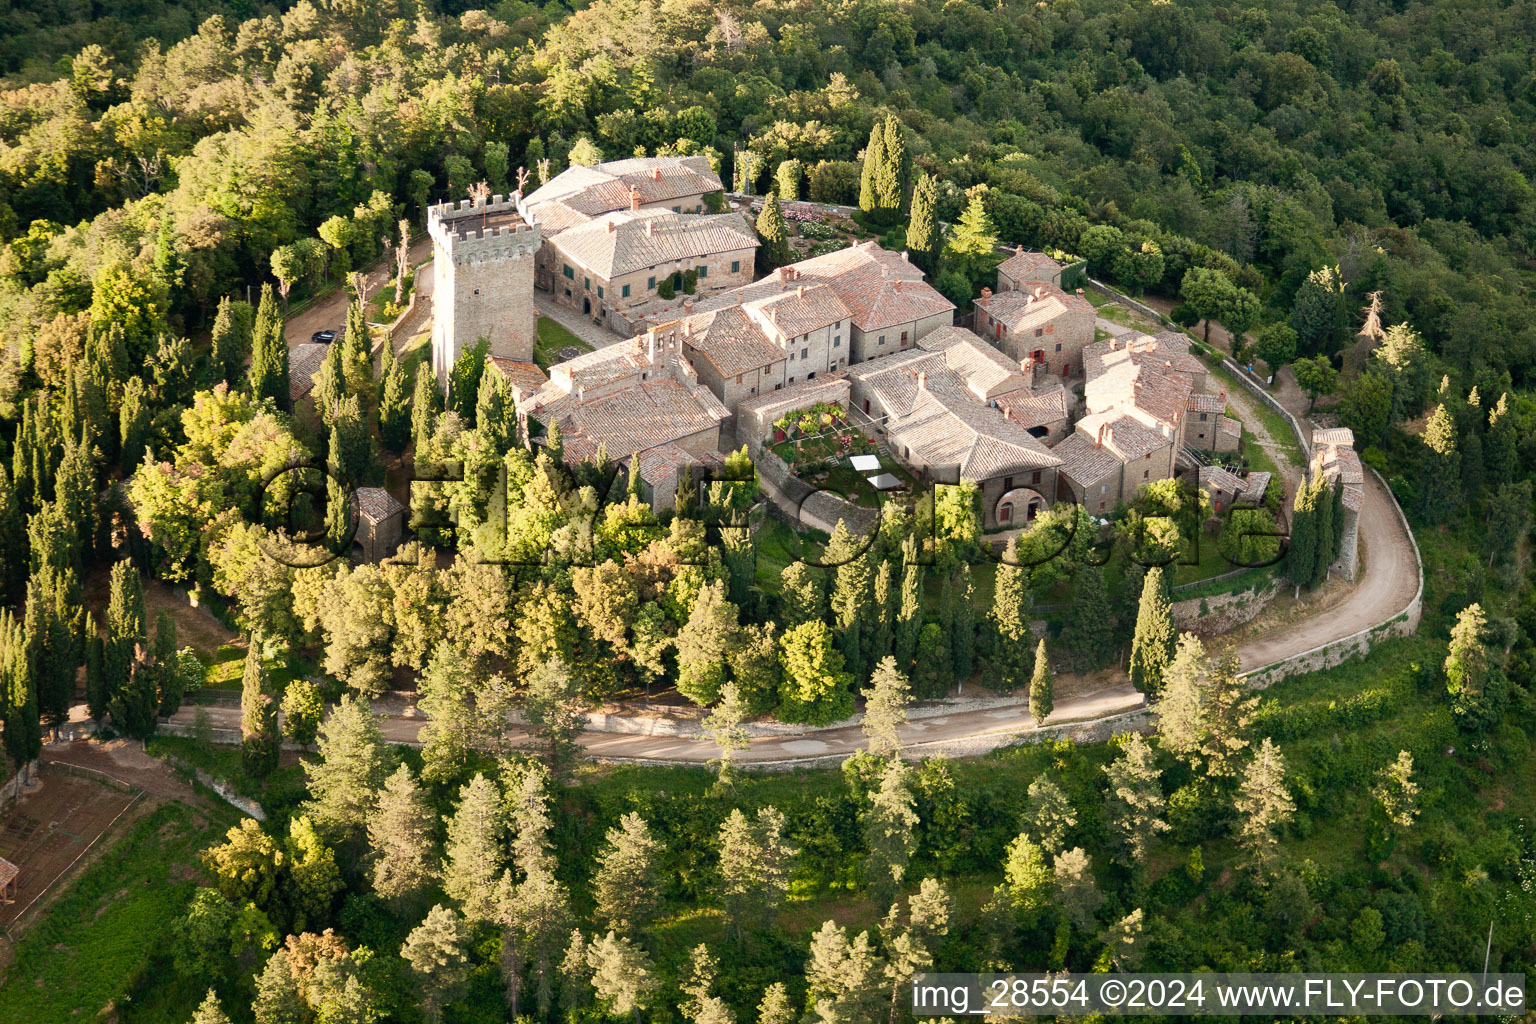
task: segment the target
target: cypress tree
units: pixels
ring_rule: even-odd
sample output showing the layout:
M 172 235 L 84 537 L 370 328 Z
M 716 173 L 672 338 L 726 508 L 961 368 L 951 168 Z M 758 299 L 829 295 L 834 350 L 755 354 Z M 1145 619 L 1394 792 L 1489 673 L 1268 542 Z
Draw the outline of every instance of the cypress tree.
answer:
M 997 634 L 991 662 L 1001 690 L 1013 691 L 1025 686 L 1032 668 L 1033 650 L 1031 644 L 1033 637 L 1029 625 L 1029 611 L 1033 602 L 1027 569 L 1017 564 L 1017 536 L 1009 540 L 1002 559 L 996 570 L 992 619 Z
M 1290 542 L 1286 564 L 1287 578 L 1297 587 L 1310 585 L 1314 575 L 1318 556 L 1318 538 L 1316 528 L 1315 490 L 1305 476 L 1298 486 L 1294 499 L 1290 527 Z
M 101 695 L 103 706 L 110 707 L 128 683 L 136 648 L 146 642 L 147 618 L 140 576 L 131 561 L 124 559 L 115 564 L 111 572 L 106 624 L 107 634 L 104 644 Z
M 119 467 L 125 475 L 130 475 L 141 464 L 148 449 L 152 420 L 146 387 L 141 377 L 133 377 L 125 382 L 119 411 L 118 429 L 120 450 Z
M 242 319 L 234 316 L 231 300 L 227 295 L 220 302 L 212 330 L 211 365 L 216 378 L 233 385 L 242 378 L 246 358 L 250 354 L 251 338 Z
M 269 678 L 260 654 L 261 640 L 257 635 L 248 637 L 248 651 L 245 661 L 242 682 L 241 750 L 243 771 L 252 778 L 264 778 L 276 767 L 280 753 L 280 738 L 276 704 L 269 692 Z
M 953 606 L 950 642 L 953 666 L 957 683 L 969 678 L 975 667 L 976 629 L 974 602 L 974 588 L 969 564 L 962 561 L 953 576 Z
M 348 394 L 358 397 L 364 407 L 372 399 L 375 391 L 372 357 L 372 341 L 364 310 L 360 302 L 355 301 L 349 305 L 344 335 L 341 345 Z
M 1514 418 L 1509 409 L 1507 394 L 1502 394 L 1489 415 L 1489 426 L 1486 443 L 1483 450 L 1486 482 L 1495 487 L 1513 482 L 1518 468 L 1518 440 Z
M 407 376 L 403 365 L 397 360 L 390 358 L 383 375 L 379 412 L 380 434 L 384 445 L 397 455 L 404 452 L 411 438 L 412 421 L 410 399 L 407 390 Z M 391 351 L 390 346 L 386 345 L 385 352 Z
M 906 238 L 908 252 L 913 263 L 931 278 L 937 273 L 939 249 L 939 229 L 936 216 L 937 184 L 933 176 L 925 174 L 918 179 L 913 190 L 909 222 Z
M 104 719 L 109 710 L 110 698 L 106 685 L 105 668 L 105 646 L 93 614 L 87 614 L 83 631 L 82 644 L 84 654 L 86 695 L 88 712 L 92 720 L 99 723 Z
M 1460 460 L 1455 423 L 1445 406 L 1441 403 L 1431 415 L 1422 437 L 1424 448 L 1420 453 L 1419 506 L 1420 515 L 1424 522 L 1433 525 L 1442 521 L 1462 502 L 1458 486 L 1461 477 Z
M 640 453 L 637 451 L 632 453 L 629 465 L 627 488 L 627 495 L 640 501 L 644 501 L 644 482 L 640 457 Z
M 882 170 L 887 165 L 886 138 L 883 122 L 877 122 L 873 125 L 866 147 L 860 182 L 859 208 L 867 215 L 879 216 L 876 212 L 880 207 L 880 190 L 879 181 Z
M 1311 583 L 1314 587 L 1325 582 L 1332 560 L 1333 542 L 1335 530 L 1333 519 L 1334 509 L 1333 484 L 1320 474 L 1314 485 L 1314 494 L 1312 498 L 1316 552 Z
M 19 770 L 34 760 L 41 751 L 41 729 L 30 653 L 24 626 L 9 610 L 0 609 L 0 709 L 4 716 L 4 728 L 0 738 L 15 770 Z
M 884 147 L 884 160 L 877 168 L 875 181 L 878 200 L 885 222 L 893 223 L 898 219 L 905 202 L 906 141 L 903 127 L 895 115 L 888 115 L 883 125 Z
M 250 379 L 251 394 L 258 399 L 271 397 L 283 410 L 288 407 L 287 356 L 281 316 L 277 308 L 276 298 L 270 285 L 263 285 L 253 328 Z
M 434 431 L 437 414 L 442 410 L 442 394 L 435 375 L 429 365 L 424 362 L 417 366 L 411 410 L 411 426 L 413 447 L 418 456 L 424 450 Z
M 11 479 L 4 467 L 0 465 L 0 606 L 18 606 L 25 591 L 30 554 L 29 542 L 25 524 Z
M 792 262 L 788 241 L 788 231 L 777 195 L 770 191 L 756 221 L 756 232 L 761 242 L 757 255 L 757 261 L 763 270 L 771 270 Z
M 1346 511 L 1343 500 L 1344 489 L 1342 479 L 1334 481 L 1331 496 L 1332 514 L 1331 518 L 1332 528 L 1332 536 L 1328 547 L 1330 563 L 1337 560 L 1341 554 L 1346 525 L 1345 520 Z
M 1112 611 L 1109 604 L 1103 570 L 1100 566 L 1087 565 L 1080 570 L 1076 579 L 1076 590 L 1066 626 L 1061 635 L 1061 640 L 1079 671 L 1093 671 L 1105 665 L 1113 654 L 1115 639 Z
M 917 562 L 917 547 L 915 538 L 909 536 L 902 543 L 903 570 L 893 647 L 893 651 L 898 667 L 905 671 L 910 669 L 917 652 L 918 642 L 924 623 L 922 600 L 924 573 L 925 567 Z
M 863 630 L 865 621 L 870 617 L 872 572 L 867 552 L 860 552 L 864 541 L 853 536 L 840 519 L 825 549 L 826 563 L 836 565 L 830 603 L 838 650 L 843 656 L 846 669 L 858 682 L 867 676 L 867 667 L 863 659 Z
M 1133 686 L 1145 693 L 1155 694 L 1161 690 L 1164 670 L 1173 656 L 1176 639 L 1171 607 L 1163 585 L 1163 572 L 1161 567 L 1150 567 L 1144 576 L 1130 658 L 1130 676 Z
M 1035 663 L 1029 691 L 1029 710 L 1037 725 L 1042 725 L 1054 708 L 1054 675 L 1050 668 L 1045 640 L 1042 638 L 1039 642 L 1034 659 Z

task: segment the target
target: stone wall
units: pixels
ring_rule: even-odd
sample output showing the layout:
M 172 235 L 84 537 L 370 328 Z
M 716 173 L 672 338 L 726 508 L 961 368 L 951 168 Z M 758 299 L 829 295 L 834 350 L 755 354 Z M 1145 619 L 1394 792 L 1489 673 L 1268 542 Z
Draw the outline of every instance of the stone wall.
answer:
M 784 461 L 765 448 L 759 447 L 753 453 L 758 473 L 766 485 L 770 501 L 784 513 L 786 522 L 831 533 L 839 520 L 844 521 L 851 532 L 864 535 L 876 528 L 879 521 L 879 512 L 852 504 L 832 494 L 814 489 L 794 475 Z
M 1211 635 L 1226 632 L 1253 619 L 1281 592 L 1281 582 L 1277 579 L 1265 586 L 1177 601 L 1172 606 L 1172 613 L 1176 627 L 1181 631 L 1189 631 L 1204 635 Z

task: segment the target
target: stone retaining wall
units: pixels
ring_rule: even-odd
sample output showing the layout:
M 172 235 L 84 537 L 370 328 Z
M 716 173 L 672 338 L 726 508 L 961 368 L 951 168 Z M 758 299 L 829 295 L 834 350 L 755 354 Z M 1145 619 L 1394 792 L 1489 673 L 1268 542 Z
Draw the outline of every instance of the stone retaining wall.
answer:
M 1204 635 L 1211 635 L 1226 632 L 1255 618 L 1281 592 L 1280 580 L 1274 579 L 1266 586 L 1204 596 L 1175 602 L 1172 606 L 1172 614 L 1176 627 L 1181 631 L 1189 631 Z

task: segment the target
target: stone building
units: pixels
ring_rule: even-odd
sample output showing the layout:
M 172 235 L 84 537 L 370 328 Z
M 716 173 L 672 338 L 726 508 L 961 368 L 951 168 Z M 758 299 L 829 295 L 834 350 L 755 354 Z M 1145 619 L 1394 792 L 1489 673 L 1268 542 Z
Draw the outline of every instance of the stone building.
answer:
M 535 391 L 515 390 L 514 401 L 524 436 L 533 436 L 532 420 L 546 429 L 551 422 L 559 422 L 567 462 L 587 462 L 603 450 L 614 463 L 626 464 L 631 457 L 665 448 L 642 462 L 656 476 L 655 466 L 666 460 L 678 471 L 686 461 L 673 448 L 698 461 L 718 453 L 721 423 L 730 417 L 727 409 L 699 380 L 674 333 L 651 332 L 628 342 L 606 347 L 551 366 L 548 381 Z
M 537 286 L 552 293 L 557 302 L 605 324 L 610 313 L 656 297 L 658 289 L 669 281 L 681 293 L 685 273 L 696 274 L 696 294 L 749 283 L 753 279 L 758 240 L 739 214 L 680 215 L 667 210 L 636 209 L 605 214 L 546 238 L 537 262 Z M 628 330 L 628 319 L 613 325 Z
M 915 348 L 855 364 L 846 372 L 852 386 L 850 400 L 856 422 L 863 422 L 874 436 L 883 437 L 898 459 L 940 482 L 970 481 L 980 486 L 983 528 L 1005 527 L 1026 523 L 1055 500 L 1059 459 L 1042 441 L 998 407 L 999 398 L 1033 392 L 1032 368 L 1015 364 L 967 329 L 948 327 L 925 334 Z
M 1032 361 L 1063 378 L 1083 375 L 1082 353 L 1094 341 L 1095 317 L 1092 305 L 1080 294 L 1070 294 L 1049 283 L 1033 283 L 1022 289 L 994 293 L 985 287 L 975 303 L 975 331 L 1014 359 Z
M 522 218 L 552 234 L 612 212 L 631 209 L 664 210 L 676 213 L 703 213 L 706 208 L 705 196 L 722 191 L 723 184 L 704 156 L 627 158 L 591 166 L 571 166 L 517 202 Z
M 542 238 L 540 230 L 526 222 L 518 210 L 516 198 L 506 199 L 499 195 L 480 205 L 467 201 L 433 206 L 428 210 L 428 229 L 434 244 L 434 280 L 432 350 L 433 368 L 444 385 L 457 358 L 484 337 L 488 342 L 490 355 L 524 361 L 531 361 L 536 339 L 536 316 L 533 300 L 534 266 Z
M 355 490 L 354 500 L 358 518 L 354 543 L 364 563 L 376 564 L 388 557 L 398 548 L 404 532 L 406 508 L 384 488 L 363 487 Z
M 1313 451 L 1310 468 L 1313 474 L 1321 473 L 1329 481 L 1342 481 L 1342 499 L 1345 523 L 1340 556 L 1330 568 L 1352 581 L 1358 572 L 1359 546 L 1358 534 L 1360 510 L 1363 506 L 1365 480 L 1363 466 L 1355 450 L 1352 431 L 1347 428 L 1315 429 L 1312 436 Z
M 996 292 L 1027 290 L 1038 284 L 1047 284 L 1070 294 L 1080 287 L 1086 276 L 1086 263 L 1079 258 L 1065 264 L 1042 252 L 1027 251 L 1020 245 L 998 267 Z
M 1184 424 L 1183 444 L 1187 447 L 1204 451 L 1229 452 L 1239 450 L 1241 443 L 1241 422 L 1226 416 L 1226 393 L 1223 389 L 1218 395 L 1202 392 L 1192 394 L 1188 402 Z

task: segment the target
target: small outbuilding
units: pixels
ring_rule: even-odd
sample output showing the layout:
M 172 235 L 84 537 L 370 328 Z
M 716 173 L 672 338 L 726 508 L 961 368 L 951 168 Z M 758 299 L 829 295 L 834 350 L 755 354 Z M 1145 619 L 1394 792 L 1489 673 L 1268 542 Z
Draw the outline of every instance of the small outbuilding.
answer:
M 361 560 L 372 564 L 380 562 L 391 555 L 400 544 L 404 532 L 406 508 L 383 488 L 357 488 L 355 494 L 358 522 L 354 543 L 361 549 Z

